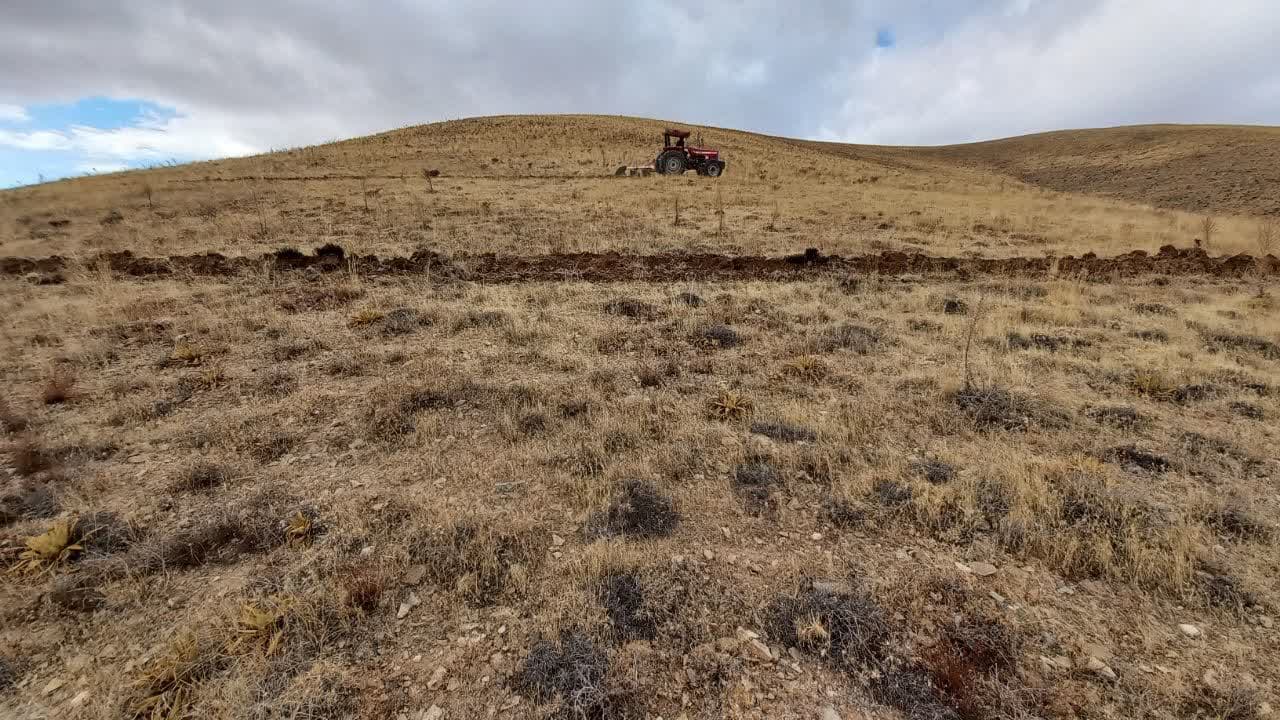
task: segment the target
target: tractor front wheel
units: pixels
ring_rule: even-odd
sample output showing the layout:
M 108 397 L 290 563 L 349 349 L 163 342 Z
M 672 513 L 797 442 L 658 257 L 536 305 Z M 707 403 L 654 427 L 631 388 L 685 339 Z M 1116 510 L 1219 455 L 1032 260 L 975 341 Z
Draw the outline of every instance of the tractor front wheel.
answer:
M 662 159 L 659 171 L 665 174 L 676 175 L 682 175 L 687 169 L 686 159 L 682 154 L 676 153 L 669 153 Z
M 710 177 L 720 177 L 724 168 L 724 163 L 717 161 L 712 161 L 707 164 L 705 168 L 705 174 Z

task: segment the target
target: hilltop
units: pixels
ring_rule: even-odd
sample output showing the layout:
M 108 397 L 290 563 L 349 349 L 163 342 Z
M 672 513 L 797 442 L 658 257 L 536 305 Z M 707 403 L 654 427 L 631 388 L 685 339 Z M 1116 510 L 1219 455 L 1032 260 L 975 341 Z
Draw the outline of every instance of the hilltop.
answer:
M 994 256 L 1153 251 L 1164 245 L 1190 246 L 1205 213 L 1217 216 L 1212 251 L 1255 252 L 1253 216 L 1273 211 L 1276 184 L 1272 128 L 1158 128 L 1060 133 L 948 148 L 891 148 L 806 142 L 717 128 L 694 127 L 695 135 L 726 153 L 730 170 L 718 181 L 613 178 L 615 167 L 651 162 L 665 121 L 595 116 L 504 116 L 452 121 L 264 155 L 69 180 L 0 193 L 1 253 L 9 255 L 75 255 L 102 250 L 251 253 L 268 246 L 333 242 L 362 253 L 404 254 L 423 244 L 442 251 L 547 252 L 606 250 L 647 253 L 674 250 L 784 254 L 806 246 L 842 255 L 895 249 L 942 255 Z

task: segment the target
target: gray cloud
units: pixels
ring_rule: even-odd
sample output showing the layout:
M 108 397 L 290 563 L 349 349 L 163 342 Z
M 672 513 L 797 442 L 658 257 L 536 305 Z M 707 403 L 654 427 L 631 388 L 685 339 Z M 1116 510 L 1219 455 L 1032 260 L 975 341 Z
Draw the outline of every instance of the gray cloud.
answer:
M 89 139 L 124 158 L 132 141 L 184 156 L 207 156 L 305 144 L 422 122 L 482 114 L 545 112 L 589 112 L 646 115 L 799 136 L 898 143 L 954 142 L 1060 127 L 1154 121 L 1222 121 L 1280 123 L 1280 61 L 1273 40 L 1280 31 L 1280 7 L 1269 0 L 1229 0 L 1211 5 L 1194 0 L 958 0 L 944 3 L 928 0 L 823 0 L 800 4 L 747 0 L 598 2 L 590 0 L 544 0 L 532 2 L 409 0 L 373 3 L 237 0 L 209 3 L 196 0 L 17 0 L 6 8 L 0 33 L 0 105 L 18 106 L 98 95 L 139 98 L 174 107 L 181 115 L 162 126 Z M 876 30 L 892 26 L 899 44 L 884 51 L 874 48 Z

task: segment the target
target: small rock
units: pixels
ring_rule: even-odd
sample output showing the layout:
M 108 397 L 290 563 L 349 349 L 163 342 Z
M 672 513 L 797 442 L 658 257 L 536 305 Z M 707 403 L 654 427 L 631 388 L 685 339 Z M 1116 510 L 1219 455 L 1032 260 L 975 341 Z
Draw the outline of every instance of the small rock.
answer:
M 433 704 L 425 711 L 421 715 L 422 720 L 441 720 L 444 715 L 444 711 L 438 706 Z
M 1274 624 L 1274 620 L 1269 616 L 1264 615 L 1259 617 L 1259 622 L 1262 627 L 1269 629 L 1273 628 Z
M 432 674 L 427 683 L 427 689 L 433 689 L 443 681 L 447 671 L 445 667 L 439 666 Z
M 46 696 L 50 695 L 55 692 L 65 684 L 65 680 L 60 678 L 54 678 L 42 689 L 42 694 Z
M 814 541 L 819 541 L 823 539 L 822 533 L 814 532 L 809 538 Z
M 361 557 L 368 557 L 372 555 L 375 550 L 374 546 L 370 545 L 362 547 L 359 553 Z
M 1190 638 L 1197 638 L 1201 636 L 1202 632 L 1197 626 L 1189 624 L 1180 624 L 1179 627 L 1180 631 L 1186 636 Z
M 557 534 L 552 534 L 552 547 L 560 547 L 565 543 L 565 539 L 561 536 Z
M 397 619 L 402 619 L 407 616 L 412 609 L 420 604 L 420 599 L 416 594 L 411 592 L 407 600 L 401 603 L 397 612 Z
M 969 563 L 969 570 L 979 577 L 986 577 L 996 574 L 998 570 L 994 565 L 984 562 Z
M 710 549 L 704 549 L 703 554 L 704 558 L 708 561 L 712 561 L 716 558 L 714 552 Z
M 84 703 L 84 702 L 91 694 L 89 690 L 81 690 L 70 702 L 70 707 L 77 707 Z
M 1084 648 L 1084 653 L 1087 657 L 1094 658 L 1104 662 L 1110 661 L 1114 654 L 1106 647 L 1096 644 L 1087 644 Z
M 1040 659 L 1042 666 L 1047 670 L 1055 670 L 1064 671 L 1071 670 L 1072 666 L 1070 659 L 1065 656 L 1059 656 L 1049 657 L 1041 655 Z
M 764 662 L 770 662 L 774 659 L 771 651 L 766 644 L 758 639 L 753 639 L 746 643 L 746 647 L 757 660 Z
M 819 716 L 819 720 L 842 720 L 842 718 L 838 711 L 832 706 L 828 705 L 822 709 Z
M 418 564 L 411 566 L 407 569 L 403 578 L 404 584 L 413 586 L 419 584 L 424 578 L 427 569 L 425 565 Z
M 1113 669 L 1108 666 L 1107 664 L 1095 657 L 1090 657 L 1087 662 L 1086 666 L 1088 670 L 1110 681 L 1117 681 L 1117 676 Z

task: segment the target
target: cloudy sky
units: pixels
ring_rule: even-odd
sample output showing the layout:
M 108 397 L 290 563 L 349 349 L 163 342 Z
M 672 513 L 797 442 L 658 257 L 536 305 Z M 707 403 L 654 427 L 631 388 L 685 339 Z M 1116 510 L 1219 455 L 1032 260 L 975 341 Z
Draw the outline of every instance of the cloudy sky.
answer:
M 0 187 L 86 172 L 256 152 L 353 136 L 406 125 L 482 114 L 580 112 L 640 115 L 811 138 L 898 144 L 947 144 L 1062 128 L 1156 122 L 1280 123 L 1280 3 L 1275 0 L 509 0 L 4 0 L 0 18 Z

